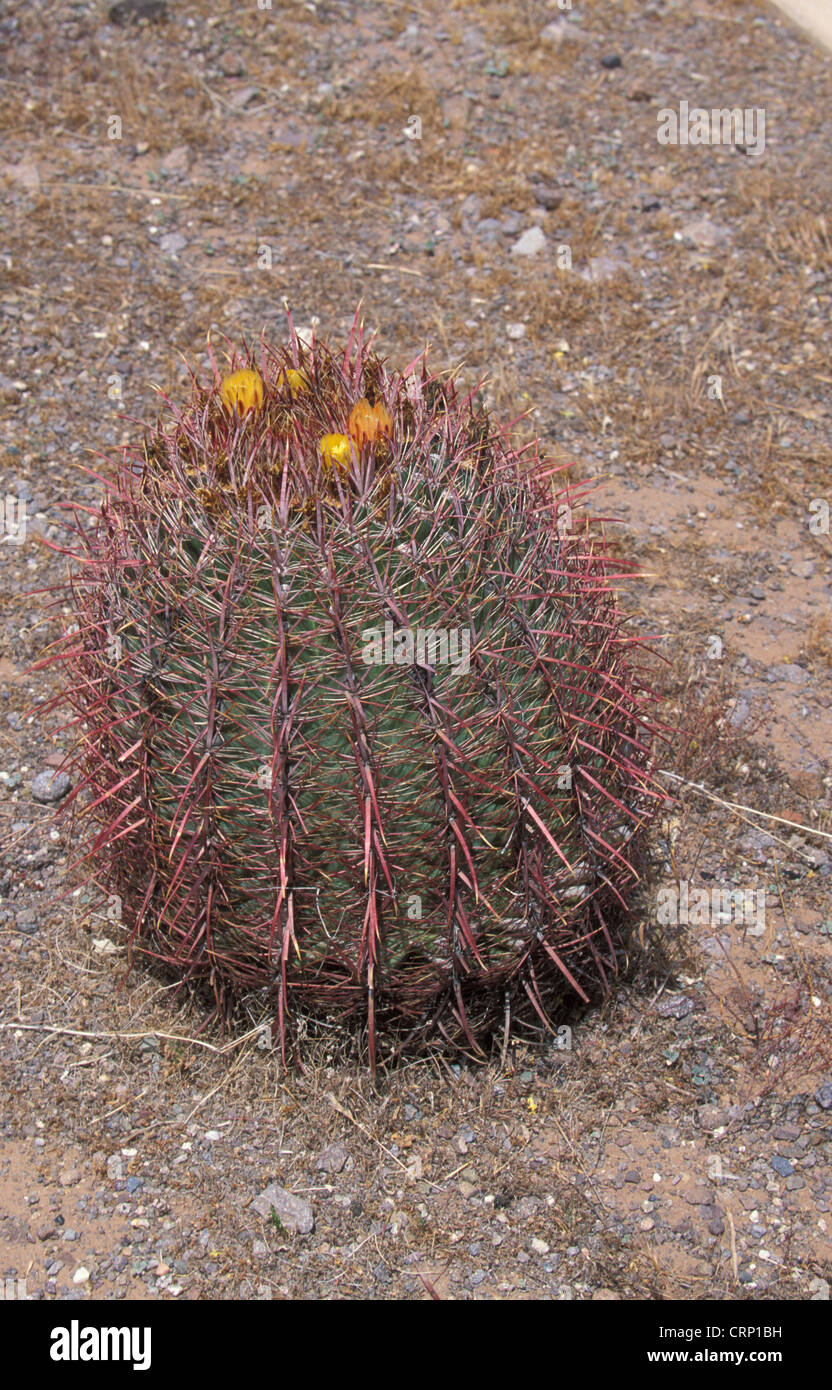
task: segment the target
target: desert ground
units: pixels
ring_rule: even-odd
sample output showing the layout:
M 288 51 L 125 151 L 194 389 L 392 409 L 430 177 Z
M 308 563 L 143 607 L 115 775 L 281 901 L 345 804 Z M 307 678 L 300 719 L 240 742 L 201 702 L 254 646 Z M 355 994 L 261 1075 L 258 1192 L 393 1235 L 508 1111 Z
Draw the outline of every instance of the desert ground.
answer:
M 751 0 L 423 0 L 419 3 L 160 0 L 27 5 L 11 0 L 1 17 L 0 482 L 5 528 L 0 559 L 0 1282 L 23 1279 L 29 1299 L 825 1300 L 832 1275 L 832 769 L 830 765 L 832 333 L 832 58 L 779 12 Z M 212 340 L 282 336 L 287 302 L 297 323 L 342 342 L 359 301 L 382 355 L 402 367 L 425 345 L 506 420 L 577 480 L 597 480 L 593 503 L 620 553 L 640 566 L 620 597 L 637 631 L 655 636 L 669 728 L 700 731 L 661 750 L 671 803 L 655 834 L 656 873 L 615 991 L 570 1018 L 571 1045 L 515 1045 L 482 1064 L 441 1052 L 370 1076 L 360 1041 L 310 1036 L 301 1067 L 283 1068 L 261 1017 L 243 1010 L 223 1032 L 140 965 L 125 978 L 124 937 L 91 890 L 61 806 L 33 796 L 33 779 L 58 772 L 70 748 L 60 711 L 43 712 L 61 678 L 44 660 L 73 615 L 47 592 L 64 580 L 67 514 L 98 502 L 97 469 L 158 414 L 158 388 L 180 399 Z M 758 113 L 733 140 L 660 143 L 660 112 L 681 105 Z M 713 910 L 660 921 L 659 892 L 680 887 L 762 894 L 765 910 L 740 923 Z

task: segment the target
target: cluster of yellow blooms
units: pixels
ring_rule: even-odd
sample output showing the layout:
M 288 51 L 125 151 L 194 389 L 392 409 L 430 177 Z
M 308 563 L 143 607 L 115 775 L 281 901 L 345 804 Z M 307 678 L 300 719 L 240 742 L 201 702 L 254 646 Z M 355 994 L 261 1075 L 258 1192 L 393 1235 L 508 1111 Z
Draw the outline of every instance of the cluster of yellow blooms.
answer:
M 349 471 L 353 448 L 357 450 L 381 437 L 392 438 L 392 415 L 383 403 L 372 405 L 365 397 L 353 406 L 349 416 L 346 434 L 328 433 L 320 439 L 318 446 L 324 466 Z M 264 400 L 264 383 L 259 373 L 252 369 L 239 369 L 222 380 L 220 391 L 221 400 L 230 411 L 245 415 L 262 407 Z M 308 388 L 309 382 L 304 372 L 293 368 L 279 372 L 276 383 L 278 389 L 288 386 L 293 394 L 299 394 Z

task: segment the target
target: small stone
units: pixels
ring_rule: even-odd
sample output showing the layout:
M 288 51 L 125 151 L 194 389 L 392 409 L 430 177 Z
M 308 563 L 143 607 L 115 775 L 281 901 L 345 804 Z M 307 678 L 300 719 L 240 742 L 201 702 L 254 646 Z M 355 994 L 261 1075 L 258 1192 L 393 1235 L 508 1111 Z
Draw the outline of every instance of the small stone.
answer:
M 697 1117 L 699 1125 L 705 1130 L 712 1131 L 724 1125 L 726 1121 L 726 1115 L 715 1106 L 711 1105 L 704 1105 L 699 1108 L 697 1112 Z
M 223 75 L 227 77 L 231 77 L 242 76 L 245 71 L 244 63 L 240 55 L 236 53 L 230 52 L 224 54 L 220 57 L 218 66 Z
M 832 1108 L 832 1080 L 822 1084 L 814 1094 L 814 1100 L 822 1109 L 827 1110 Z
M 266 1221 L 270 1220 L 273 1211 L 285 1229 L 302 1234 L 309 1234 L 314 1228 L 314 1216 L 311 1206 L 301 1198 L 275 1184 L 270 1184 L 252 1200 L 251 1206 Z
M 177 256 L 180 251 L 184 250 L 187 244 L 186 238 L 179 233 L 175 232 L 169 232 L 162 236 L 159 241 L 159 246 L 165 255 L 173 257 Z
M 53 803 L 59 801 L 65 797 L 71 789 L 72 785 L 71 779 L 65 772 L 57 773 L 48 769 L 37 774 L 31 784 L 31 793 L 34 799 L 41 803 Z
M 579 42 L 586 37 L 581 31 L 578 25 L 572 23 L 564 18 L 550 21 L 539 33 L 539 38 L 542 42 L 554 44 L 559 46 L 566 42 Z
M 781 1156 L 776 1156 L 771 1159 L 771 1166 L 781 1177 L 786 1178 L 790 1177 L 794 1172 L 794 1167 L 787 1159 Z
M 830 1285 L 826 1280 L 820 1277 L 815 1277 L 809 1281 L 808 1288 L 810 1296 L 810 1301 L 830 1301 Z
M 106 1168 L 107 1177 L 112 1181 L 119 1180 L 124 1178 L 124 1161 L 120 1154 L 114 1154 L 107 1157 Z
M 808 560 L 797 561 L 790 566 L 790 574 L 795 577 L 806 579 L 811 578 L 815 571 L 814 561 Z
M 553 211 L 561 205 L 563 195 L 560 190 L 546 183 L 539 177 L 532 176 L 530 180 L 535 198 L 539 207 L 546 211 Z
M 345 1146 L 341 1143 L 336 1141 L 321 1152 L 316 1162 L 316 1170 L 324 1172 L 339 1173 L 344 1169 L 349 1155 Z
M 617 1292 L 606 1287 L 602 1287 L 594 1291 L 591 1297 L 591 1301 L 621 1301 L 621 1295 Z
M 537 1254 L 542 1256 L 548 1254 L 550 1251 L 550 1247 L 545 1241 L 535 1236 L 531 1241 L 531 1249 Z
M 601 66 L 608 70 L 616 69 L 622 67 L 622 60 L 619 54 L 611 54 L 602 56 L 600 60 Z
M 167 9 L 166 0 L 119 0 L 109 8 L 108 17 L 111 22 L 118 25 L 125 25 L 129 23 L 137 23 L 142 20 L 151 21 L 157 21 L 166 17 Z
M 529 257 L 539 253 L 546 246 L 546 238 L 540 226 L 532 226 L 524 232 L 512 248 L 511 254 L 525 257 Z
M 695 1008 L 694 1001 L 686 996 L 682 995 L 672 995 L 660 1000 L 656 1007 L 656 1012 L 662 1017 L 680 1020 L 690 1014 Z
M 525 324 L 521 322 L 513 322 L 506 325 L 506 334 L 509 339 L 516 341 L 522 339 L 525 335 L 527 330 Z
M 259 94 L 259 90 L 255 85 L 238 88 L 231 92 L 228 98 L 229 103 L 238 109 L 243 109 L 251 103 Z
M 35 1234 L 39 1240 L 44 1241 L 48 1239 L 56 1234 L 56 1226 L 52 1223 L 46 1223 L 36 1228 Z
M 187 172 L 190 160 L 190 151 L 188 145 L 182 145 L 176 147 L 163 157 L 160 168 L 167 173 L 183 173 Z
M 126 1188 L 129 1194 L 133 1195 L 142 1188 L 144 1184 L 142 1178 L 135 1176 L 129 1176 L 126 1180 Z
M 73 1275 L 73 1283 L 79 1285 L 88 1282 L 90 1278 L 90 1272 L 85 1266 L 80 1266 Z
M 219 1131 L 213 1129 L 206 1132 L 205 1137 L 206 1142 L 213 1144 L 221 1140 L 222 1136 Z

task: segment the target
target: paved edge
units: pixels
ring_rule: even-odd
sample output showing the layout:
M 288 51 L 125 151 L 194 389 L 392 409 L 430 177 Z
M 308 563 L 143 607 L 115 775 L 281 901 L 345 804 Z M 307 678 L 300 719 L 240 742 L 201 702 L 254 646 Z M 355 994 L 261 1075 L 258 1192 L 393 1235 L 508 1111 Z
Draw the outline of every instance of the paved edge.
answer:
M 772 4 L 784 15 L 813 38 L 832 52 L 832 8 L 829 0 L 771 0 Z

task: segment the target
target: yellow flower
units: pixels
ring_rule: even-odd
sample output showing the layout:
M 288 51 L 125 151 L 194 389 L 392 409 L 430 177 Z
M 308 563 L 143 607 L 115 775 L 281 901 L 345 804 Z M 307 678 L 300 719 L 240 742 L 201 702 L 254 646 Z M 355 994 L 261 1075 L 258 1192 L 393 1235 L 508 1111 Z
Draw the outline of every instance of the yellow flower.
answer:
M 292 368 L 288 368 L 279 372 L 275 383 L 278 391 L 288 385 L 293 394 L 297 395 L 308 389 L 309 381 L 304 371 Z
M 533 1096 L 529 1096 L 526 1103 L 530 1112 L 536 1113 L 538 1109 L 538 1103 Z
M 264 396 L 263 380 L 257 371 L 250 369 L 241 369 L 226 377 L 222 383 L 220 391 L 221 399 L 229 410 L 238 412 L 242 415 L 262 407 Z
M 330 434 L 324 436 L 319 442 L 319 450 L 325 467 L 337 468 L 343 471 L 349 471 L 352 455 L 350 440 L 346 434 Z

